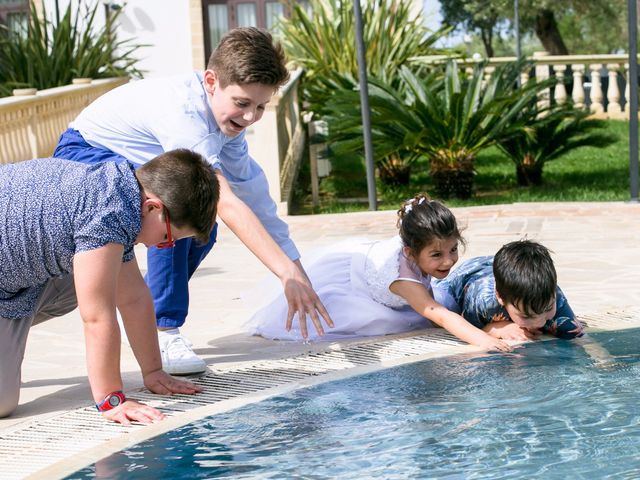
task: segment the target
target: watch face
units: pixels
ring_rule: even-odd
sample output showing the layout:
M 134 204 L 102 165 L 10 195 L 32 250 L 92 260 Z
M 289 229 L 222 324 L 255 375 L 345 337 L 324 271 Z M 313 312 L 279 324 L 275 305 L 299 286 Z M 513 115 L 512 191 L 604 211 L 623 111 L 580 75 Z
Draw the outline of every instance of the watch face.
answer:
M 111 405 L 111 407 L 115 407 L 119 405 L 121 402 L 121 401 L 120 397 L 116 395 L 112 395 L 108 400 L 109 405 Z

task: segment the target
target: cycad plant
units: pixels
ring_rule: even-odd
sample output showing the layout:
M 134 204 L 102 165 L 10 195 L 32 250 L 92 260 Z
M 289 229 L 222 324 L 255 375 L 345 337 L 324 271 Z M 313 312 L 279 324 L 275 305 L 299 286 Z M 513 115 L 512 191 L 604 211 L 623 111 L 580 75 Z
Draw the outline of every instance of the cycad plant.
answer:
M 96 11 L 102 5 L 98 2 L 83 13 L 80 1 L 74 9 L 71 1 L 56 24 L 48 20 L 43 6 L 43 16 L 39 17 L 35 3 L 33 0 L 30 4 L 30 13 L 26 32 L 13 32 L 0 24 L 0 81 L 1 89 L 6 95 L 12 88 L 29 87 L 43 89 L 69 84 L 74 77 L 100 78 L 126 75 L 141 76 L 141 72 L 135 68 L 136 59 L 131 54 L 142 45 L 134 45 L 128 40 L 119 41 L 112 36 L 108 25 L 100 31 L 96 31 L 95 24 Z M 115 12 L 111 19 L 112 22 L 119 12 Z
M 513 161 L 516 167 L 517 184 L 521 186 L 540 185 L 543 181 L 542 176 L 545 163 L 559 158 L 568 152 L 580 147 L 587 146 L 602 148 L 616 142 L 616 137 L 609 133 L 604 133 L 600 131 L 605 125 L 605 121 L 588 118 L 589 112 L 575 108 L 570 104 L 558 106 L 540 116 L 536 103 L 532 102 L 519 115 L 521 119 L 528 127 L 516 133 L 498 143 L 499 148 Z
M 521 110 L 537 98 L 537 94 L 549 86 L 550 82 L 530 82 L 517 89 L 517 80 L 523 68 L 527 68 L 528 64 L 517 62 L 506 64 L 496 69 L 489 80 L 485 83 L 485 64 L 478 65 L 471 76 L 461 77 L 457 63 L 451 60 L 446 65 L 444 75 L 419 76 L 404 67 L 399 71 L 400 86 L 395 87 L 377 79 L 372 80 L 369 87 L 374 150 L 377 160 L 382 161 L 394 154 L 411 158 L 426 157 L 429 162 L 430 173 L 436 196 L 443 198 L 452 197 L 469 198 L 472 193 L 475 159 L 478 152 L 527 128 L 526 124 L 517 116 Z M 336 150 L 358 152 L 362 147 L 360 117 L 355 91 L 343 91 L 335 95 L 328 105 L 332 127 L 330 137 Z

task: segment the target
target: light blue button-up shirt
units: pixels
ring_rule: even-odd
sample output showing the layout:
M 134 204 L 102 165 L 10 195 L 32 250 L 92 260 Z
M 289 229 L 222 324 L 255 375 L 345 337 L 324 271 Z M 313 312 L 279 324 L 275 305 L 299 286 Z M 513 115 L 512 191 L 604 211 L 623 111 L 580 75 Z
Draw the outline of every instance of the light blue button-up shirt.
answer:
M 236 195 L 248 205 L 274 239 L 293 261 L 301 256 L 289 236 L 288 225 L 277 216 L 276 204 L 270 196 L 266 177 L 262 169 L 249 154 L 244 132 L 235 137 L 226 137 L 217 125 L 208 103 L 208 99 L 202 83 L 202 73 L 194 73 L 164 78 L 153 78 L 128 83 L 104 94 L 82 111 L 69 126 L 80 132 L 85 140 L 93 146 L 106 148 L 123 156 L 136 165 L 141 165 L 166 151 L 178 148 L 187 148 L 198 152 L 222 172 Z

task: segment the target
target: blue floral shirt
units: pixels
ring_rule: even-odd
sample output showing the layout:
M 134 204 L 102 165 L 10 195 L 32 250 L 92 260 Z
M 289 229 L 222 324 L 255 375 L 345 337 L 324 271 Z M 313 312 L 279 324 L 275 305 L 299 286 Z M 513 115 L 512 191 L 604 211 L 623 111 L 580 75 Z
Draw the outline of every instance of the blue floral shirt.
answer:
M 495 278 L 493 274 L 493 256 L 485 256 L 472 258 L 464 262 L 444 279 L 433 279 L 432 284 L 435 299 L 447 308 L 460 314 L 468 321 L 480 329 L 494 321 L 511 320 L 505 308 L 498 303 L 495 290 Z M 556 299 L 556 313 L 553 319 L 549 319 L 543 329 L 543 332 L 562 338 L 568 339 L 583 336 L 583 328 L 581 324 L 576 318 L 561 289 L 557 286 Z
M 75 253 L 97 249 L 109 243 L 118 243 L 124 246 L 123 263 L 134 258 L 133 246 L 141 228 L 141 196 L 139 186 L 130 164 L 110 162 L 92 165 L 57 159 L 39 159 L 0 166 L 0 317 L 11 319 L 27 318 L 33 314 L 38 298 L 49 279 L 71 273 Z

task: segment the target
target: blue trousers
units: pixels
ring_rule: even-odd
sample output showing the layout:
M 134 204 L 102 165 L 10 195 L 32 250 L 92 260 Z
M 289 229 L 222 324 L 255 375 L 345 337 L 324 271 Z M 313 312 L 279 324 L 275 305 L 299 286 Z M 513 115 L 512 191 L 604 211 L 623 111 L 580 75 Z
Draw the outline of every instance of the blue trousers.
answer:
M 189 303 L 188 282 L 198 266 L 210 251 L 216 241 L 217 233 L 216 223 L 207 244 L 199 244 L 195 239 L 189 238 L 178 240 L 174 248 L 164 249 L 159 249 L 152 247 L 147 250 L 147 257 L 148 269 L 145 280 L 151 292 L 155 309 L 157 326 L 164 328 L 176 328 L 183 325 L 187 316 Z M 106 161 L 128 161 L 124 157 L 107 149 L 92 146 L 86 142 L 79 132 L 69 128 L 61 136 L 53 156 L 57 158 L 72 160 L 90 164 Z

